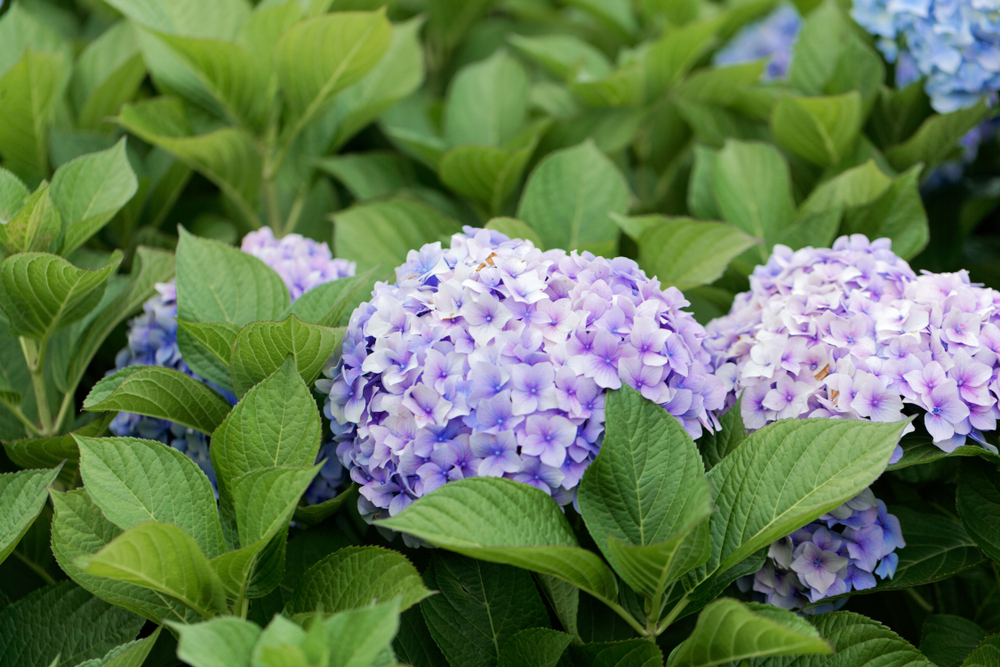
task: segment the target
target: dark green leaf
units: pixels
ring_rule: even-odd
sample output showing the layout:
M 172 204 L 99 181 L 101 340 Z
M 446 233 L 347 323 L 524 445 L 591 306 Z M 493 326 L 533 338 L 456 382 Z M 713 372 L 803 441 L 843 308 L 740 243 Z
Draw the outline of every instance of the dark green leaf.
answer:
M 986 631 L 970 620 L 958 616 L 938 614 L 927 617 L 923 624 L 921 632 L 920 651 L 938 667 L 960 667 L 965 659 L 987 635 Z
M 1000 480 L 995 467 L 983 462 L 968 460 L 963 462 L 956 497 L 956 505 L 965 527 L 985 553 L 996 562 L 1000 563 Z
M 573 639 L 572 635 L 544 628 L 530 628 L 517 633 L 502 646 L 497 667 L 556 667 L 562 655 Z
M 934 114 L 925 120 L 914 135 L 902 143 L 887 149 L 884 153 L 890 162 L 897 170 L 902 171 L 922 162 L 926 166 L 934 166 L 946 159 L 955 150 L 959 140 L 982 120 L 988 111 L 987 102 L 981 101 L 973 106 L 943 115 Z

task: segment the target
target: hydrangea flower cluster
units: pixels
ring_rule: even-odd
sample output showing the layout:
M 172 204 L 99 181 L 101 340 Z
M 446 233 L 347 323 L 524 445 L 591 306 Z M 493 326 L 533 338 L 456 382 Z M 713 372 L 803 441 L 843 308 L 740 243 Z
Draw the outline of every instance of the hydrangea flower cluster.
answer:
M 878 37 L 877 45 L 889 62 L 897 62 L 897 68 L 906 71 L 915 70 L 926 79 L 925 88 L 936 111 L 945 113 L 973 105 L 985 96 L 993 101 L 1000 86 L 1000 6 L 990 0 L 853 0 L 852 17 L 870 33 Z
M 406 263 L 396 270 L 396 284 L 377 283 L 372 299 L 353 312 L 339 361 L 316 386 L 331 395 L 325 407 L 339 445 L 336 451 L 360 488 L 359 510 L 367 516 L 398 513 L 416 499 L 453 480 L 471 476 L 504 477 L 536 486 L 564 505 L 573 501 L 578 483 L 603 440 L 605 391 L 628 384 L 678 418 L 693 438 L 718 425 L 711 413 L 723 405 L 725 389 L 709 372 L 710 358 L 702 346 L 705 331 L 683 307 L 689 304 L 675 287 L 664 290 L 629 258 L 604 259 L 588 253 L 543 252 L 527 241 L 509 239 L 496 231 L 468 228 L 452 237 L 450 250 L 435 242 L 409 254 Z
M 760 600 L 789 610 L 806 608 L 806 613 L 817 613 L 834 610 L 846 602 L 846 598 L 812 607 L 824 599 L 854 591 L 868 590 L 876 586 L 876 578 L 893 578 L 898 564 L 898 554 L 894 551 L 905 546 L 898 518 L 888 512 L 884 502 L 877 500 L 869 488 L 831 512 L 770 546 L 764 567 L 754 575 L 742 578 L 738 583 L 745 592 L 752 589 Z
M 792 61 L 792 48 L 798 36 L 802 21 L 801 16 L 792 4 L 782 4 L 765 18 L 742 28 L 713 58 L 714 65 L 729 65 L 747 62 L 764 58 L 769 58 L 768 64 L 763 76 L 764 81 L 784 77 Z
M 710 323 L 705 347 L 711 352 L 718 376 L 729 388 L 728 405 L 742 393 L 741 410 L 746 428 L 754 430 L 779 419 L 802 417 L 828 417 L 893 422 L 903 419 L 904 403 L 923 410 L 923 424 L 937 447 L 949 453 L 969 439 L 985 444 L 980 431 L 997 428 L 1000 364 L 999 292 L 969 284 L 967 273 L 915 275 L 906 262 L 891 252 L 888 238 L 870 242 L 862 235 L 838 238 L 832 249 L 805 248 L 797 251 L 778 245 L 766 265 L 757 267 L 750 279 L 751 291 L 737 296 L 729 314 Z M 898 446 L 893 461 L 903 453 Z
M 182 359 L 177 340 L 177 297 L 175 283 L 156 284 L 157 293 L 143 305 L 143 312 L 129 323 L 128 344 L 116 357 L 116 370 L 132 365 L 153 365 L 174 369 L 205 383 L 235 405 L 238 397 L 194 373 Z M 341 259 L 334 259 L 326 243 L 318 243 L 294 233 L 278 240 L 267 227 L 249 234 L 243 239 L 242 250 L 259 258 L 279 274 L 289 290 L 292 302 L 315 285 L 354 275 L 355 264 Z M 115 435 L 158 440 L 184 453 L 199 465 L 215 487 L 216 478 L 209 451 L 209 436 L 170 421 L 122 412 L 111 421 L 110 430 Z M 311 505 L 333 497 L 346 477 L 346 472 L 335 457 L 332 445 L 326 444 L 319 454 L 329 459 L 305 494 Z

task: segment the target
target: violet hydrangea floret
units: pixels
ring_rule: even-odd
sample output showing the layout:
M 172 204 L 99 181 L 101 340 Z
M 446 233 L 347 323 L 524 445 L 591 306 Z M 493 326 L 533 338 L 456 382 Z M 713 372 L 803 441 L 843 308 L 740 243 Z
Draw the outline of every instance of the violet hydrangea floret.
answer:
M 684 308 L 688 304 L 681 292 L 646 277 L 634 261 L 624 258 L 606 259 L 587 252 L 541 251 L 528 241 L 510 239 L 496 231 L 468 228 L 452 237 L 449 249 L 436 242 L 409 253 L 406 263 L 396 269 L 396 283 L 377 283 L 371 298 L 352 314 L 339 360 L 316 385 L 330 396 L 325 409 L 339 444 L 336 451 L 360 489 L 359 508 L 366 517 L 397 514 L 416 499 L 453 480 L 474 476 L 504 477 L 538 487 L 563 505 L 573 502 L 582 475 L 599 450 L 603 439 L 605 392 L 628 383 L 675 416 L 694 438 L 717 425 L 712 411 L 721 408 L 725 392 L 722 383 L 710 374 L 710 357 L 702 347 L 705 331 Z
M 787 73 L 792 60 L 792 49 L 798 37 L 802 22 L 801 16 L 792 4 L 783 3 L 766 17 L 740 29 L 713 58 L 713 65 L 722 66 L 743 63 L 764 58 L 769 59 L 763 75 L 764 81 L 784 77 Z
M 231 404 L 236 405 L 238 397 L 194 373 L 183 360 L 177 341 L 177 296 L 175 282 L 156 284 L 157 293 L 144 304 L 143 313 L 129 322 L 127 346 L 116 357 L 116 370 L 134 365 L 154 365 L 176 370 L 203 382 L 219 393 Z M 243 239 L 242 250 L 257 257 L 278 273 L 289 290 L 292 301 L 319 284 L 354 275 L 355 263 L 333 258 L 327 243 L 318 243 L 294 233 L 277 240 L 267 227 L 249 234 Z M 166 420 L 122 412 L 111 421 L 110 430 L 114 435 L 158 440 L 184 453 L 199 465 L 215 487 L 216 479 L 209 452 L 210 437 L 195 430 Z M 346 472 L 337 460 L 332 442 L 323 446 L 319 458 L 328 460 L 306 493 L 307 500 L 313 505 L 333 497 L 346 478 Z

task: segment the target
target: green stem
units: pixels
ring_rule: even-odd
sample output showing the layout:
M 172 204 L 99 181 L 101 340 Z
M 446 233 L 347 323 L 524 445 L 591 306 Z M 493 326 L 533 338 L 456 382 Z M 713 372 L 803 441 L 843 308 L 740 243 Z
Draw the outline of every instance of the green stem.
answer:
M 55 579 L 42 567 L 22 554 L 18 550 L 14 550 L 13 554 L 18 558 L 45 582 L 50 585 L 56 583 Z
M 303 211 L 308 194 L 307 190 L 304 189 L 295 199 L 284 228 L 285 233 L 290 233 L 294 232 Z
M 646 629 L 638 622 L 634 618 L 631 614 L 620 605 L 606 600 L 603 600 L 607 606 L 617 613 L 620 616 L 640 635 L 644 638 L 651 638 Z
M 934 608 L 930 603 L 912 588 L 907 588 L 906 591 L 909 596 L 923 609 L 928 612 L 933 612 Z
M 62 400 L 59 411 L 56 417 L 54 425 L 54 433 L 58 433 L 62 426 L 70 407 L 74 401 L 75 387 L 72 389 L 67 391 Z
M 686 606 L 689 604 L 690 600 L 685 596 L 674 606 L 669 614 L 657 627 L 655 633 L 657 636 L 661 634 L 674 622 Z
M 46 341 L 42 341 L 41 347 L 35 340 L 22 336 L 19 340 L 31 376 L 41 428 L 40 431 L 42 435 L 50 435 L 54 432 L 44 379 L 44 354 Z
M 39 437 L 43 435 L 36 425 L 30 421 L 22 411 L 19 406 L 13 406 L 8 404 L 4 404 L 18 419 L 32 435 Z

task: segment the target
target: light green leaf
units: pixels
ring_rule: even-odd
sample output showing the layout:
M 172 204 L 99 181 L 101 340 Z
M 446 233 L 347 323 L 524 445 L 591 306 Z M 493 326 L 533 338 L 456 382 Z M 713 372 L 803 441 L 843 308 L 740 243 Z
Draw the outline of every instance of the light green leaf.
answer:
M 138 188 L 138 182 L 126 155 L 126 141 L 123 137 L 112 149 L 80 157 L 59 168 L 54 175 L 50 191 L 50 196 L 58 209 L 66 226 L 66 233 L 60 252 L 65 256 L 80 246 L 105 225 L 135 194 Z
M 783 420 L 758 430 L 706 474 L 715 492 L 714 503 L 718 510 L 711 518 L 712 555 L 708 563 L 709 571 L 724 572 L 768 544 L 806 524 L 858 494 L 882 473 L 907 422 L 876 423 L 819 419 Z
M 95 554 L 123 531 L 109 521 L 85 491 L 81 489 L 64 493 L 50 491 L 55 512 L 52 528 L 52 550 L 59 565 L 75 582 L 102 599 L 158 623 L 168 618 L 183 622 L 191 622 L 199 618 L 194 612 L 179 602 L 146 588 L 85 573 L 73 563 L 79 557 Z
M 677 86 L 675 94 L 691 102 L 708 105 L 729 106 L 735 103 L 743 91 L 758 83 L 766 66 L 766 60 L 755 60 L 749 62 L 702 70 L 695 73 Z
M 714 180 L 713 176 L 718 152 L 697 143 L 694 148 L 694 163 L 690 178 L 687 199 L 688 208 L 694 217 L 704 220 L 720 220 L 722 216 L 718 209 L 715 198 Z
M 329 667 L 366 667 L 370 665 L 391 664 L 391 642 L 399 627 L 400 604 L 397 599 L 383 604 L 361 609 L 340 612 L 323 621 L 329 653 Z
M 7 667 L 35 667 L 52 664 L 58 655 L 58 665 L 69 667 L 93 658 L 99 658 L 120 644 L 134 639 L 143 625 L 143 618 L 99 600 L 70 582 L 63 581 L 34 591 L 19 600 L 0 610 L 0 663 Z
M 3 513 L 0 517 L 0 563 L 9 555 L 40 513 L 48 496 L 46 487 L 54 481 L 60 471 L 61 467 L 53 470 L 25 470 L 14 473 L 0 474 L 0 507 L 3 507 Z
M 794 250 L 809 246 L 814 247 L 828 247 L 836 237 L 842 215 L 841 210 L 836 209 L 825 212 L 798 218 L 775 238 L 774 242 L 788 246 Z
M 982 641 L 978 647 L 973 651 L 962 665 L 962 667 L 998 667 L 1000 664 L 1000 635 L 993 635 Z
M 762 262 L 766 261 L 771 247 L 780 233 L 790 224 L 794 216 L 794 204 L 788 165 L 781 153 L 770 144 L 743 142 L 729 140 L 716 156 L 712 176 L 716 204 L 724 220 L 757 238 L 767 240 L 766 244 L 758 246 L 757 250 Z
M 896 179 L 880 198 L 868 205 L 846 213 L 843 222 L 843 234 L 861 233 L 871 238 L 891 238 L 892 250 L 903 259 L 911 259 L 925 248 L 929 240 L 929 229 L 927 215 L 919 193 L 919 181 L 922 165 L 916 165 Z
M 61 53 L 68 62 L 73 58 L 73 47 L 55 24 L 44 20 L 44 11 L 39 5 L 29 6 L 19 3 L 15 7 L 13 3 L 0 19 L 0 76 L 18 63 L 28 48 L 36 52 L 52 52 Z
M 792 57 L 789 73 L 789 80 L 793 87 L 808 95 L 819 95 L 823 94 L 837 67 L 841 54 L 846 47 L 851 30 L 850 21 L 837 3 L 831 0 L 822 3 L 805 17 L 799 36 L 792 48 Z
M 353 206 L 346 210 L 333 214 L 335 229 L 335 245 L 338 256 L 355 261 L 360 272 L 381 266 L 378 276 L 383 278 L 394 275 L 393 268 L 404 263 L 409 250 L 418 249 L 427 243 L 445 240 L 462 230 L 457 222 L 428 207 L 402 198 Z
M 982 121 L 988 112 L 988 106 L 984 100 L 971 107 L 944 114 L 933 114 L 925 120 L 914 134 L 904 142 L 886 149 L 885 156 L 898 171 L 902 171 L 922 162 L 927 167 L 932 167 L 943 161 L 956 150 L 959 140 L 970 130 Z
M 971 620 L 958 616 L 942 614 L 932 614 L 925 619 L 921 628 L 920 651 L 939 667 L 959 667 L 963 662 L 987 635 L 986 631 Z
M 238 396 L 244 395 L 249 389 L 281 367 L 288 356 L 292 355 L 297 369 L 307 384 L 311 385 L 319 375 L 327 361 L 343 340 L 344 330 L 306 323 L 292 315 L 280 322 L 253 322 L 245 326 L 237 336 L 232 349 L 230 366 L 233 388 Z
M 1000 483 L 992 466 L 973 460 L 963 461 L 956 497 L 956 506 L 965 527 L 985 553 L 996 562 L 1000 563 Z
M 445 107 L 444 136 L 452 146 L 471 144 L 501 147 L 516 135 L 524 123 L 528 104 L 528 77 L 520 63 L 508 54 L 503 48 L 486 59 L 463 67 L 455 76 L 450 86 Z
M 346 326 L 354 309 L 369 296 L 376 270 L 374 268 L 350 278 L 343 278 L 316 286 L 299 297 L 283 315 L 281 319 L 293 315 L 304 322 L 330 327 Z
M 83 409 L 96 412 L 112 410 L 130 412 L 172 421 L 208 434 L 215 430 L 232 408 L 225 399 L 204 384 L 179 371 L 157 366 L 133 366 L 124 368 L 98 382 L 85 399 Z
M 218 617 L 201 623 L 193 624 L 169 624 L 179 635 L 177 657 L 194 667 L 242 667 L 250 664 L 252 651 L 255 643 L 261 635 L 261 629 L 254 623 L 234 617 Z
M 555 77 L 562 80 L 581 78 L 588 80 L 598 79 L 610 73 L 612 69 L 611 64 L 603 52 L 578 37 L 558 34 L 531 36 L 512 34 L 507 37 L 507 41 L 521 53 L 539 64 Z
M 14 254 L 19 252 L 48 251 L 60 233 L 62 222 L 58 211 L 51 198 L 51 188 L 44 182 L 36 191 L 23 200 L 23 206 L 13 215 L 8 223 L 0 228 L 0 249 L 5 250 L 7 254 Z
M 87 436 L 100 436 L 105 434 L 115 413 L 104 413 L 92 422 L 69 434 L 46 438 L 25 438 L 2 443 L 9 458 L 22 468 L 54 468 L 63 464 L 57 479 L 72 489 L 76 484 L 79 467 L 79 451 L 72 434 Z
M 306 19 L 285 31 L 275 48 L 275 66 L 282 92 L 294 122 L 289 136 L 294 136 L 323 110 L 338 92 L 357 82 L 374 68 L 387 51 L 392 40 L 392 29 L 382 10 L 375 12 L 339 12 Z
M 224 322 L 189 322 L 178 318 L 178 345 L 185 362 L 193 372 L 228 391 L 232 391 L 231 379 L 229 368 L 233 343 L 241 328 L 237 325 Z
M 29 196 L 30 192 L 21 180 L 11 172 L 0 167 L 0 225 L 7 225 L 24 205 L 25 199 Z
M 86 46 L 76 63 L 70 84 L 69 93 L 77 111 L 79 126 L 86 129 L 107 131 L 114 128 L 109 118 L 117 114 L 123 104 L 133 99 L 146 74 L 146 68 L 132 26 L 126 21 L 120 21 L 109 28 L 99 37 Z
M 87 663 L 81 663 L 80 667 L 141 667 L 149 655 L 160 636 L 162 628 L 158 626 L 155 631 L 143 639 L 133 641 L 115 648 L 108 652 L 102 660 L 91 661 L 95 664 Z
M 808 216 L 832 210 L 845 210 L 870 204 L 882 196 L 892 185 L 893 179 L 886 175 L 878 168 L 873 160 L 869 160 L 861 165 L 847 170 L 818 185 L 800 207 L 799 216 Z
M 78 557 L 76 563 L 84 572 L 141 586 L 177 599 L 206 618 L 226 612 L 225 592 L 221 582 L 204 554 L 190 535 L 176 525 L 151 521 L 125 531 L 94 555 Z
M 641 63 L 634 62 L 617 69 L 602 78 L 594 80 L 587 79 L 572 81 L 569 85 L 570 90 L 582 101 L 588 106 L 594 108 L 617 108 L 624 107 L 633 108 L 641 106 L 645 100 L 645 79 Z
M 275 319 L 290 306 L 290 296 L 287 288 L 279 276 L 259 259 L 230 246 L 215 241 L 198 238 L 181 228 L 177 252 L 178 319 L 194 322 L 223 322 L 241 327 L 253 321 Z
M 515 150 L 486 146 L 466 145 L 453 148 L 442 156 L 439 166 L 439 174 L 443 182 L 454 191 L 467 197 L 493 215 L 499 213 L 519 182 L 537 143 L 537 139 L 522 148 Z
M 497 231 L 504 234 L 512 239 L 523 239 L 531 241 L 535 246 L 541 248 L 542 244 L 541 238 L 535 230 L 520 220 L 514 218 L 504 217 L 497 217 L 489 220 L 484 228 Z
M 348 547 L 339 550 L 323 559 L 308 570 L 297 585 L 285 608 L 286 615 L 310 614 L 318 610 L 327 613 L 363 608 L 373 603 L 398 599 L 401 611 L 413 606 L 432 594 L 424 585 L 419 574 L 410 561 L 399 553 L 378 547 Z
M 517 217 L 536 230 L 543 241 L 543 249 L 588 250 L 598 255 L 613 255 L 617 242 L 618 227 L 608 214 L 626 214 L 629 203 L 629 192 L 627 184 L 618 169 L 596 146 L 591 140 L 580 145 L 555 152 L 545 157 L 531 173 L 520 202 Z
M 61 257 L 44 253 L 24 253 L 9 257 L 0 264 L 0 303 L 10 319 L 10 334 L 27 336 L 43 342 L 54 333 L 87 315 L 101 300 L 108 277 L 115 272 L 122 259 L 121 251 L 115 251 L 102 269 L 92 271 L 77 268 Z
M 712 44 L 712 39 L 719 26 L 718 18 L 702 21 L 692 22 L 669 31 L 665 36 L 652 43 L 645 56 L 645 63 L 647 94 L 650 99 L 655 99 L 682 79 Z
M 802 157 L 821 166 L 833 166 L 851 151 L 857 139 L 863 120 L 860 94 L 854 91 L 842 95 L 821 97 L 801 98 L 786 96 L 779 99 L 773 110 L 770 123 L 771 130 L 777 142 L 784 147 Z
M 142 0 L 109 0 L 109 4 L 132 20 L 154 30 L 197 37 L 206 37 L 222 39 L 231 39 L 235 37 L 240 27 L 247 19 L 251 10 L 251 4 L 245 0 L 215 0 L 209 4 L 196 0 L 178 0 L 169 4 L 149 3 Z
M 724 223 L 700 221 L 689 218 L 668 218 L 664 216 L 648 216 L 649 221 L 654 223 L 645 227 L 638 240 L 640 265 L 648 275 L 657 277 L 664 287 L 674 286 L 682 290 L 712 283 L 722 276 L 731 261 L 745 251 L 761 242 L 734 226 Z
M 573 640 L 573 636 L 568 634 L 543 628 L 531 628 L 517 633 L 507 641 L 501 649 L 497 667 L 556 667 L 563 653 Z
M 736 600 L 724 598 L 706 607 L 699 616 L 697 624 L 691 635 L 672 655 L 670 667 L 706 667 L 754 658 L 784 655 L 817 654 L 831 654 L 831 648 L 807 622 L 793 613 L 772 607 L 756 606 L 755 610 Z
M 565 517 L 548 494 L 525 484 L 504 479 L 478 477 L 455 481 L 418 500 L 397 516 L 378 522 L 383 526 L 413 535 L 442 548 L 485 561 L 512 565 L 562 579 L 604 600 L 617 601 L 617 584 L 611 572 L 595 554 L 580 548 Z
M 4 122 L 0 124 L 0 154 L 3 158 L 5 168 L 13 172 L 30 184 L 36 184 L 48 174 L 49 165 L 48 150 L 48 136 L 50 127 L 54 120 L 56 105 L 65 83 L 66 61 L 62 54 L 47 52 L 38 53 L 29 48 L 19 62 L 4 73 L 0 79 L 0 99 L 4 99 Z
M 162 148 L 218 186 L 252 220 L 256 214 L 254 210 L 261 184 L 262 160 L 257 144 L 252 136 L 243 130 L 229 127 L 194 136 L 183 104 L 179 99 L 165 96 L 123 106 L 117 121 L 124 128 L 149 143 Z
M 160 522 L 181 527 L 210 558 L 225 552 L 225 547 L 211 484 L 198 465 L 181 452 L 159 442 L 132 438 L 93 438 L 76 436 L 81 456 L 81 475 L 89 495 L 111 522 L 126 531 L 145 522 Z
M 383 152 L 372 152 L 368 153 L 351 153 L 317 160 L 317 167 L 333 176 L 345 186 L 356 200 L 363 201 L 390 196 L 398 190 L 417 186 L 417 179 L 413 164 L 405 157 L 395 153 Z
M 637 29 L 636 20 L 632 10 L 632 3 L 627 0 L 568 0 L 566 4 L 577 7 L 590 14 L 604 25 L 618 31 L 625 36 L 634 34 Z

